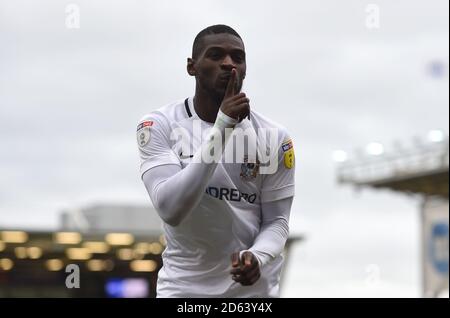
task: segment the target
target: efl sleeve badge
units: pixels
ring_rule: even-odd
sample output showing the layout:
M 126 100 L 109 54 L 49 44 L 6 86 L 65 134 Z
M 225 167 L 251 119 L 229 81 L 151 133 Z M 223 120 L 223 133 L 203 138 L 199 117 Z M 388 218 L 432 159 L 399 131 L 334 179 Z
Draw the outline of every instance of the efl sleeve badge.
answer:
M 283 159 L 285 167 L 289 169 L 293 168 L 295 164 L 295 158 L 292 140 L 290 139 L 284 142 L 283 142 L 282 146 L 283 154 L 284 158 Z
M 141 123 L 140 123 L 137 128 L 137 141 L 140 147 L 141 146 L 142 147 L 146 145 L 150 139 L 150 128 L 153 124 L 153 121 L 145 121 Z

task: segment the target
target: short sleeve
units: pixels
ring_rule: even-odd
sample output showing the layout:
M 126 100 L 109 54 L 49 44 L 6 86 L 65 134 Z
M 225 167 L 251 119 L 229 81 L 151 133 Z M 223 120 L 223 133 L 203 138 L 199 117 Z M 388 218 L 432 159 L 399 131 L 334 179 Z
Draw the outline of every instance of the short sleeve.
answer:
M 145 172 L 154 167 L 169 164 L 181 166 L 179 159 L 170 146 L 168 131 L 170 134 L 170 129 L 162 117 L 155 114 L 150 114 L 141 119 L 138 124 L 136 133 L 140 159 L 140 173 L 142 177 Z
M 279 200 L 290 197 L 293 197 L 295 193 L 295 158 L 293 140 L 285 133 L 281 143 L 278 148 L 278 165 L 275 173 L 265 175 L 262 183 L 261 194 L 261 202 L 267 202 Z

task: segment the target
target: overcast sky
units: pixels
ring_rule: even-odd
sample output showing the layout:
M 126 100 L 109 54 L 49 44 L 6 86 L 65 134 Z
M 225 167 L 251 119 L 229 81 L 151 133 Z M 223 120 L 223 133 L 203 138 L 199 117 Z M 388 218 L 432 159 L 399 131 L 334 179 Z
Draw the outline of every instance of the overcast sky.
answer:
M 262 1 L 166 1 L 102 1 L 0 0 L 0 227 L 41 228 L 52 229 L 58 227 L 58 214 L 61 209 L 105 202 L 151 204 L 139 177 L 135 130 L 137 122 L 143 115 L 172 101 L 194 95 L 194 80 L 186 74 L 185 66 L 195 35 L 206 26 L 219 23 L 229 24 L 240 33 L 246 45 L 248 69 L 244 90 L 251 99 L 251 107 L 287 127 L 294 141 L 296 156 L 296 196 L 291 215 L 291 232 L 304 234 L 308 239 L 293 250 L 283 296 L 300 297 L 361 296 L 412 297 L 420 295 L 419 198 L 385 191 L 364 190 L 359 192 L 336 183 L 336 166 L 331 156 L 335 149 L 351 150 L 373 141 L 390 144 L 396 140 L 409 144 L 414 136 L 426 137 L 429 130 L 440 129 L 448 133 L 448 67 L 449 53 L 448 30 L 448 0 L 418 1 L 405 0 L 365 1 L 358 0 Z M 67 28 L 66 5 L 74 2 L 80 10 L 80 28 Z M 367 28 L 367 6 L 371 2 L 379 7 L 379 28 Z M 443 76 L 432 76 L 428 66 L 434 62 L 444 66 Z

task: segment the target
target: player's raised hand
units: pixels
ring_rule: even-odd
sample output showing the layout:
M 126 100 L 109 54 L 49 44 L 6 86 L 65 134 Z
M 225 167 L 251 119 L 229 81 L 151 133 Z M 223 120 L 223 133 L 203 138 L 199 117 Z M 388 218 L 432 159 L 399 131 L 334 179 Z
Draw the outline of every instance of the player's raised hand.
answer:
M 232 275 L 232 279 L 237 282 L 244 286 L 253 285 L 260 277 L 260 270 L 259 263 L 256 257 L 253 253 L 247 251 L 242 254 L 241 260 L 239 257 L 239 252 L 233 253 L 231 257 L 232 265 L 232 269 L 230 273 Z
M 249 99 L 246 97 L 245 93 L 237 93 L 238 89 L 237 89 L 239 81 L 237 72 L 235 68 L 233 68 L 226 88 L 225 94 L 220 107 L 221 111 L 225 114 L 241 122 L 245 117 L 249 117 L 250 113 Z

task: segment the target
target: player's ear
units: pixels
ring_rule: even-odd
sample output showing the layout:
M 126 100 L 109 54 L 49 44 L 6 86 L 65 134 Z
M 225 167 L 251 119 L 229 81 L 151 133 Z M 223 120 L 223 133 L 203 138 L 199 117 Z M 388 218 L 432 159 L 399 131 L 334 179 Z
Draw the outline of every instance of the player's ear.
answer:
M 187 71 L 190 76 L 195 76 L 196 74 L 195 66 L 195 62 L 192 58 L 188 58 L 187 61 Z

